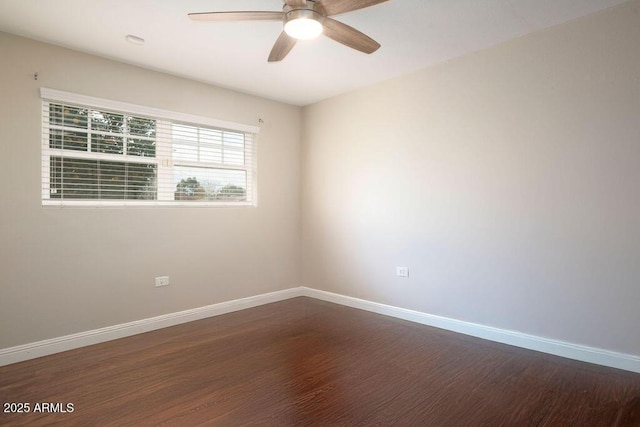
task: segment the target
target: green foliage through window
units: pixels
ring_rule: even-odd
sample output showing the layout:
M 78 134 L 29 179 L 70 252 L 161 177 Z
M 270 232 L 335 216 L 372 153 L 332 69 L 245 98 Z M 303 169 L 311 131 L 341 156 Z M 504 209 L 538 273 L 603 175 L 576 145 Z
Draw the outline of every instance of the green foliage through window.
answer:
M 106 161 L 50 157 L 50 196 L 53 200 L 62 198 L 84 200 L 100 199 L 133 200 L 156 200 L 156 166 L 151 164 Z
M 100 153 L 146 157 L 156 157 L 156 119 L 138 117 L 75 106 L 51 103 L 49 107 L 49 115 L 50 131 L 49 140 L 50 148 Z

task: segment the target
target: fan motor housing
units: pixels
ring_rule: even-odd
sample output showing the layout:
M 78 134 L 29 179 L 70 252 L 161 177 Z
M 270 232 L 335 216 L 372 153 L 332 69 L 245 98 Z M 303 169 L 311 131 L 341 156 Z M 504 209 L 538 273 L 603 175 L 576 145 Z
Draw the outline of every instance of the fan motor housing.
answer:
M 293 7 L 285 4 L 283 8 L 284 13 L 283 18 L 285 24 L 291 20 L 300 19 L 312 19 L 322 23 L 324 16 L 319 7 L 312 1 L 307 1 L 306 5 L 297 7 Z

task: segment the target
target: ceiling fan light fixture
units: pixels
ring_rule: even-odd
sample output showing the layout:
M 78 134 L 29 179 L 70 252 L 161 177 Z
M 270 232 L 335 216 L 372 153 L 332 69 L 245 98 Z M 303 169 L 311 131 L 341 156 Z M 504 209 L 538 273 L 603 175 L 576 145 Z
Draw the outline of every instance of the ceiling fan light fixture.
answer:
M 308 40 L 316 38 L 322 33 L 323 29 L 322 20 L 322 15 L 315 11 L 310 9 L 296 9 L 285 14 L 284 32 L 291 37 L 300 40 Z
M 367 54 L 371 54 L 381 47 L 380 44 L 365 34 L 352 27 L 332 18 L 332 16 L 366 8 L 390 1 L 388 0 L 283 0 L 282 11 L 246 11 L 206 12 L 188 13 L 189 18 L 195 21 L 211 21 L 218 22 L 241 21 L 280 21 L 284 27 L 273 46 L 268 57 L 268 63 L 282 61 L 296 44 L 298 40 L 306 40 L 316 38 L 321 34 L 345 46 Z

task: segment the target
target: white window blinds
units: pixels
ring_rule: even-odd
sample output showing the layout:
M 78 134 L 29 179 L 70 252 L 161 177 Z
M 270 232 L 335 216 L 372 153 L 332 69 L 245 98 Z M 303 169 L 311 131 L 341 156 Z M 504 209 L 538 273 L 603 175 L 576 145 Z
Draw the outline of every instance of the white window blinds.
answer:
M 167 111 L 46 89 L 42 89 L 42 205 L 108 206 L 188 205 L 193 206 L 252 206 L 256 204 L 256 127 Z

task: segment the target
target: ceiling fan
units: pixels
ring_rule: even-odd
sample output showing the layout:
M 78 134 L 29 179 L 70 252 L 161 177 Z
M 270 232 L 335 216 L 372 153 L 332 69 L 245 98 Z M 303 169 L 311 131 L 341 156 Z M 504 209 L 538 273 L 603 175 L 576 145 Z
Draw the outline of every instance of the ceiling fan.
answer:
M 195 21 L 211 21 L 218 22 L 260 20 L 279 20 L 284 22 L 284 29 L 276 41 L 270 53 L 268 62 L 282 61 L 295 45 L 298 40 L 312 39 L 322 34 L 346 46 L 368 54 L 375 52 L 381 46 L 376 41 L 352 27 L 331 18 L 332 16 L 373 6 L 389 0 L 284 0 L 283 10 L 279 12 L 273 11 L 245 11 L 189 13 L 188 16 Z

